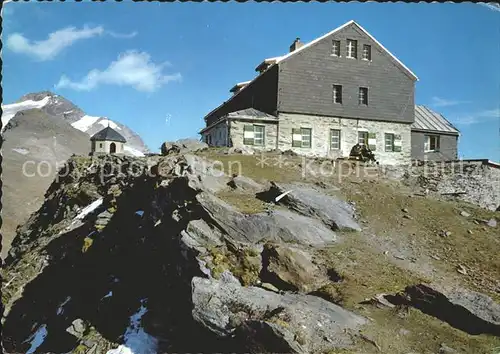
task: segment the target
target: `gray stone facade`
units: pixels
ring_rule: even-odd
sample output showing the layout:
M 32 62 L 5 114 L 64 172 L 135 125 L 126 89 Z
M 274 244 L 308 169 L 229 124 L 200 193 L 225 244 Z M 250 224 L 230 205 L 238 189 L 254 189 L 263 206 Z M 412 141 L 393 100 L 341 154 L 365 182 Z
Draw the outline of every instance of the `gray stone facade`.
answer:
M 411 160 L 411 137 L 410 124 L 402 123 L 374 121 L 292 114 L 280 114 L 277 123 L 263 122 L 254 122 L 231 120 L 229 129 L 232 146 L 237 147 L 244 147 L 244 126 L 253 124 L 265 126 L 265 141 L 262 146 L 247 144 L 254 149 L 271 150 L 278 149 L 282 151 L 291 150 L 301 155 L 334 158 L 348 157 L 352 147 L 358 142 L 358 132 L 366 132 L 371 134 L 370 147 L 374 152 L 378 161 L 382 164 L 403 165 L 409 164 Z M 293 129 L 311 128 L 311 147 L 294 147 L 292 143 Z M 385 151 L 385 133 L 393 134 L 400 137 L 401 151 Z M 331 129 L 340 130 L 340 145 L 338 149 L 332 148 L 331 143 Z M 215 125 L 211 130 L 206 132 L 208 134 L 217 127 Z
M 203 141 L 210 146 L 218 147 L 229 146 L 228 135 L 228 130 L 229 128 L 226 120 L 221 120 L 220 122 L 205 132 L 203 134 Z
M 375 154 L 378 161 L 383 164 L 409 164 L 411 160 L 411 133 L 410 124 L 404 123 L 373 121 L 358 119 L 337 118 L 306 115 L 290 114 L 279 114 L 279 140 L 278 147 L 281 151 L 290 149 L 300 154 L 331 158 L 348 157 L 352 147 L 358 142 L 358 132 L 363 131 L 369 133 L 375 134 L 374 141 L 370 141 L 369 144 L 374 143 L 376 149 L 371 148 Z M 311 148 L 306 148 L 292 147 L 292 128 L 311 128 L 312 132 L 312 137 Z M 385 140 L 385 133 L 397 135 L 401 136 L 401 152 L 386 152 L 384 144 Z M 330 133 L 332 129 L 340 130 L 340 149 L 332 149 L 330 145 Z
M 240 147 L 244 145 L 244 125 L 253 125 L 264 126 L 264 144 L 259 146 L 254 144 L 250 145 L 253 149 L 260 150 L 271 150 L 276 149 L 277 134 L 278 128 L 278 123 L 260 122 L 253 122 L 232 120 L 230 123 L 230 137 L 231 135 L 232 146 L 236 147 Z

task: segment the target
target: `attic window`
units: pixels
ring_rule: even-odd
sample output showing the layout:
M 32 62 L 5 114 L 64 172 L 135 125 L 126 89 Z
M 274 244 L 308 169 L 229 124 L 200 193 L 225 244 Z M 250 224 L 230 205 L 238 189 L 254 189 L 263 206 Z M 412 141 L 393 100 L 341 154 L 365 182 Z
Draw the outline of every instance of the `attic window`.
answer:
M 360 87 L 359 90 L 358 100 L 360 105 L 368 105 L 368 88 L 362 87 Z
M 336 40 L 333 40 L 332 43 L 332 55 L 335 56 L 340 57 L 340 41 Z
M 333 102 L 339 104 L 343 103 L 342 102 L 342 86 L 340 85 L 333 85 L 332 92 L 333 98 Z
M 357 57 L 357 41 L 355 40 L 347 39 L 347 58 L 351 58 L 356 59 Z
M 363 45 L 363 49 L 362 58 L 364 60 L 370 61 L 371 59 L 371 47 L 372 46 L 364 44 L 366 45 Z

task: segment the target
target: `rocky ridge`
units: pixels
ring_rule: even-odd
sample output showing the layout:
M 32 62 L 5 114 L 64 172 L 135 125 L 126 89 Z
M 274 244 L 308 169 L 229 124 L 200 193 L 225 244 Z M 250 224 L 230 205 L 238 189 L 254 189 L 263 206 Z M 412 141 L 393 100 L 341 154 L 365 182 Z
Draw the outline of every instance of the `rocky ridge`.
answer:
M 47 191 L 44 204 L 19 230 L 11 248 L 4 273 L 3 301 L 7 306 L 3 321 L 3 345 L 6 352 L 126 353 L 189 352 L 252 352 L 323 353 L 352 348 L 359 338 L 371 344 L 372 351 L 380 346 L 360 331 L 375 320 L 345 308 L 320 290 L 342 284 L 343 280 L 318 251 L 346 240 L 354 233 L 364 232 L 353 206 L 313 185 L 276 183 L 260 184 L 245 176 L 229 176 L 216 171 L 205 159 L 185 151 L 169 151 L 168 156 L 71 158 Z M 372 294 L 384 307 L 415 307 L 455 327 L 466 322 L 473 325 L 459 328 L 468 333 L 498 335 L 500 313 L 498 305 L 490 298 L 481 294 L 449 291 L 430 284 L 416 284 L 391 295 Z M 247 215 L 219 197 L 219 193 L 236 190 L 265 201 L 269 208 L 265 211 Z M 185 340 L 185 333 L 198 340 Z

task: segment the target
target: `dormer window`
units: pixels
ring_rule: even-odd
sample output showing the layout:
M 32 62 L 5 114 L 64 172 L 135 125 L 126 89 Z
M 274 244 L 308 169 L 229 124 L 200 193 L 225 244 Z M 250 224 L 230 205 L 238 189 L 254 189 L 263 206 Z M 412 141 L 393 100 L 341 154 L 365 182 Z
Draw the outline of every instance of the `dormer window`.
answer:
M 332 55 L 335 56 L 340 57 L 340 41 L 336 40 L 333 40 L 332 43 Z
M 351 58 L 356 59 L 357 57 L 357 41 L 355 40 L 348 39 L 347 42 L 347 58 Z
M 363 45 L 363 49 L 362 58 L 364 60 L 370 61 L 371 59 L 371 47 L 372 46 L 364 44 L 366 45 Z

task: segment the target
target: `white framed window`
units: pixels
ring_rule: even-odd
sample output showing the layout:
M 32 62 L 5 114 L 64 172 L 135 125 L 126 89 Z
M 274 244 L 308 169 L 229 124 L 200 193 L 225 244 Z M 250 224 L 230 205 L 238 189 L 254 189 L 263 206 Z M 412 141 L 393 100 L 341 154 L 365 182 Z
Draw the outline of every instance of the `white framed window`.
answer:
M 333 150 L 340 150 L 340 143 L 341 131 L 338 129 L 331 129 L 330 132 L 330 148 Z
M 388 152 L 393 152 L 394 150 L 394 134 L 390 133 L 385 133 L 385 151 Z
M 357 57 L 357 40 L 347 39 L 347 46 L 346 44 L 347 52 L 347 58 L 351 58 L 356 59 Z
M 261 125 L 245 125 L 244 128 L 244 134 L 243 141 L 244 145 L 250 145 L 263 146 L 265 142 L 265 126 Z
M 339 40 L 333 40 L 332 43 L 332 55 L 335 56 L 340 57 L 340 45 L 341 45 Z
M 371 59 L 371 45 L 364 44 L 363 46 L 362 59 L 365 60 L 370 61 Z
M 334 84 L 332 88 L 332 93 L 333 103 L 342 104 L 342 86 L 340 85 L 336 85 Z
M 265 127 L 261 125 L 254 125 L 254 145 L 261 146 L 265 145 L 264 144 L 265 132 Z
M 368 105 L 368 88 L 364 87 L 360 87 L 359 89 L 358 100 L 359 104 L 362 105 Z
M 424 146 L 425 153 L 426 152 L 428 152 L 439 151 L 440 147 L 440 136 L 438 135 L 425 135 Z
M 358 142 L 359 144 L 368 145 L 368 132 L 366 131 L 359 131 L 358 134 Z
M 292 147 L 296 147 L 309 148 L 311 147 L 312 132 L 312 128 L 296 128 L 292 129 Z

